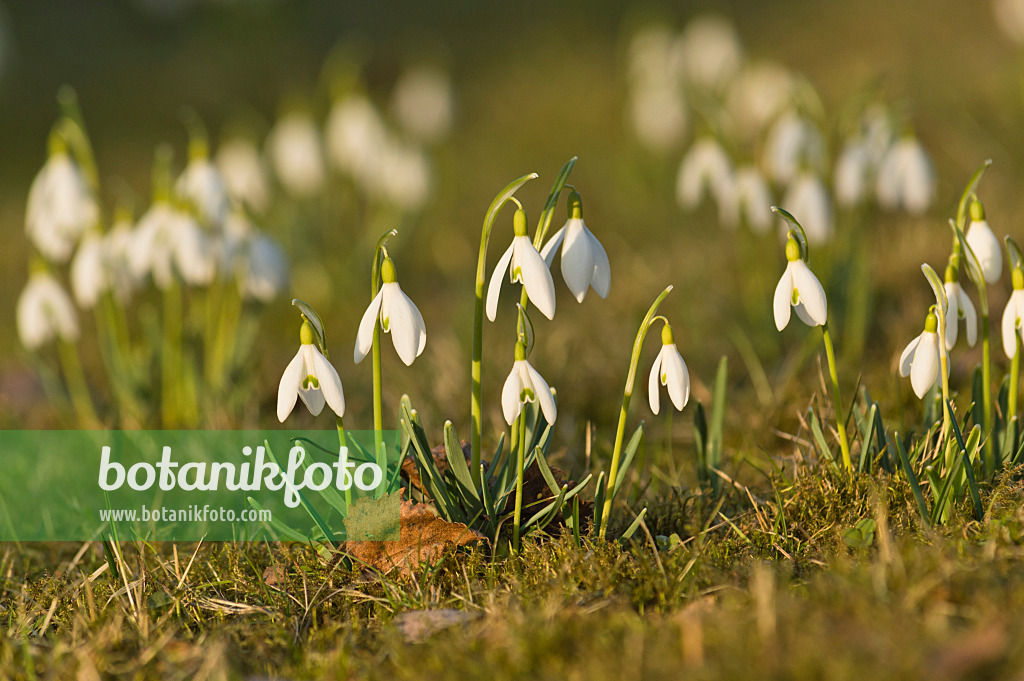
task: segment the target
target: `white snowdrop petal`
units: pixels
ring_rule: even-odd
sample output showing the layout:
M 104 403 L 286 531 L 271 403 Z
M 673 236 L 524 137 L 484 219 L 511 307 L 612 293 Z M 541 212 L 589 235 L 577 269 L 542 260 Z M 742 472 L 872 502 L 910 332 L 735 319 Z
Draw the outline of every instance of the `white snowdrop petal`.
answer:
M 345 411 L 345 399 L 341 380 L 336 370 L 321 352 L 314 346 L 308 346 L 312 348 L 312 359 L 314 374 L 318 380 L 323 397 L 327 404 L 339 418 L 343 416 Z
M 491 276 L 488 287 L 486 297 L 486 313 L 489 320 L 493 322 L 495 319 L 501 284 L 504 276 L 508 273 L 515 246 L 514 241 L 501 257 L 498 262 Z
M 384 283 L 381 290 L 390 289 L 385 293 L 386 305 L 385 313 L 389 316 L 389 332 L 398 355 L 407 366 L 411 365 L 415 359 L 420 345 L 420 336 L 418 332 L 416 315 L 412 311 L 413 305 L 397 283 Z
M 591 241 L 591 250 L 593 255 L 594 265 L 594 269 L 591 284 L 595 291 L 602 299 L 606 299 L 610 291 L 610 279 L 611 275 L 609 259 L 605 250 L 602 245 L 592 233 L 587 230 L 587 234 Z
M 921 336 L 911 366 L 910 376 L 912 386 L 918 398 L 922 398 L 935 383 L 939 373 L 939 363 L 938 334 L 926 331 Z
M 911 367 L 917 347 L 921 340 L 920 334 L 912 340 L 905 348 L 902 353 L 899 362 L 899 373 L 901 377 L 908 377 L 911 371 Z
M 656 416 L 660 410 L 660 380 L 661 366 L 665 352 L 664 345 L 656 357 L 651 370 L 649 378 L 649 388 L 648 392 L 649 402 L 652 411 Z
M 358 327 L 353 357 L 354 363 L 358 364 L 370 351 L 372 346 L 374 330 L 379 318 L 383 294 L 383 286 L 365 310 Z
M 791 268 L 787 266 L 776 288 L 773 299 L 773 307 L 775 322 L 778 330 L 781 331 L 787 326 L 791 315 L 791 306 L 793 287 L 793 281 Z
M 824 325 L 827 320 L 827 300 L 822 285 L 803 260 L 797 260 L 791 263 L 794 288 L 798 291 L 799 300 L 803 305 L 808 315 L 815 325 Z
M 552 265 L 558 247 L 562 242 L 565 236 L 566 231 L 569 221 L 553 235 L 549 239 L 546 244 L 542 247 L 541 256 L 545 261 L 549 269 Z
M 502 389 L 501 400 L 503 415 L 507 424 L 511 426 L 521 410 L 520 394 L 522 388 L 520 379 L 519 362 L 515 362 L 513 367 L 504 384 Z
M 303 378 L 303 351 L 301 347 L 286 367 L 282 375 L 279 385 L 277 408 L 277 416 L 280 422 L 284 422 L 293 409 L 298 397 L 298 389 Z
M 561 268 L 564 281 L 578 302 L 582 302 L 590 285 L 594 270 L 594 262 L 590 241 L 587 237 L 586 230 L 582 219 L 571 220 L 567 223 L 565 237 L 562 248 Z
M 526 236 L 516 238 L 515 259 L 522 271 L 522 281 L 531 302 L 549 319 L 553 319 L 556 307 L 554 285 L 551 275 L 544 261 Z
M 525 359 L 523 367 L 528 373 L 530 382 L 541 407 L 541 411 L 548 424 L 553 424 L 557 416 L 557 407 L 549 386 L 542 376 Z

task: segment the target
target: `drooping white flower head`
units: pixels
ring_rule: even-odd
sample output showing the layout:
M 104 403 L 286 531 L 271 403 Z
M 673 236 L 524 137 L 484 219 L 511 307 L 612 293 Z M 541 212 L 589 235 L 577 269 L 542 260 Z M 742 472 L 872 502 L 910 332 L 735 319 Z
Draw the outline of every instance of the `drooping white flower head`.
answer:
M 774 181 L 783 185 L 789 184 L 801 169 L 822 170 L 825 158 L 825 147 L 822 133 L 815 124 L 795 111 L 791 110 L 781 116 L 770 129 L 766 141 L 764 161 L 767 172 Z
M 706 192 L 714 196 L 717 201 L 721 202 L 723 197 L 727 196 L 732 180 L 732 169 L 730 160 L 724 149 L 715 139 L 703 138 L 696 141 L 683 158 L 677 177 L 676 190 L 676 197 L 681 207 L 687 210 L 693 210 L 701 204 Z
M 440 141 L 448 135 L 451 130 L 454 110 L 451 80 L 447 72 L 436 66 L 422 64 L 406 69 L 399 77 L 391 94 L 391 109 L 401 126 L 412 135 L 424 143 L 432 144 Z
M 360 94 L 351 94 L 335 101 L 330 109 L 326 123 L 326 144 L 330 161 L 337 170 L 347 173 L 360 180 L 372 175 L 382 152 L 389 143 L 389 133 L 385 124 L 373 103 L 366 97 Z
M 737 227 L 743 219 L 755 233 L 762 234 L 771 229 L 772 221 L 771 206 L 773 202 L 768 184 L 764 177 L 756 167 L 748 165 L 738 169 L 721 199 L 720 216 L 723 225 L 732 228 Z
M 846 142 L 837 159 L 834 170 L 834 191 L 837 204 L 847 208 L 859 205 L 867 198 L 871 181 L 872 167 L 870 155 L 866 142 L 858 137 Z
M 1004 310 L 1001 327 L 1004 352 L 1008 358 L 1013 359 L 1017 350 L 1017 337 L 1024 339 L 1024 326 L 1022 322 L 1024 318 L 1024 273 L 1018 267 L 1012 271 L 1013 291 Z
M 75 308 L 70 297 L 57 280 L 44 267 L 35 267 L 30 275 L 27 283 L 18 300 L 16 308 L 16 319 L 19 338 L 23 346 L 30 350 L 36 350 L 45 344 L 57 338 L 70 342 L 76 341 L 79 336 L 79 328 Z
M 947 350 L 951 350 L 955 345 L 958 337 L 959 321 L 963 320 L 966 332 L 968 346 L 972 347 L 976 344 L 978 324 L 975 307 L 958 281 L 958 270 L 951 266 L 947 268 L 946 280 L 944 287 L 948 303 L 948 310 L 946 314 L 946 329 L 945 338 Z M 950 275 L 950 269 L 952 269 L 952 281 Z
M 190 203 L 196 212 L 200 222 L 209 227 L 219 227 L 223 223 L 228 211 L 228 197 L 223 179 L 218 169 L 209 158 L 206 142 L 202 140 L 193 140 L 190 144 L 190 159 L 175 185 L 175 191 L 178 197 Z
M 282 116 L 271 131 L 268 141 L 268 151 L 277 177 L 287 192 L 298 198 L 309 198 L 321 190 L 325 179 L 325 174 L 322 144 L 320 134 L 315 124 L 308 114 L 300 111 L 293 111 Z
M 965 235 L 967 244 L 971 247 L 967 257 L 971 259 L 971 251 L 977 259 L 977 263 L 987 284 L 994 284 L 1000 279 L 1002 268 L 1002 253 L 999 241 L 990 227 L 987 221 L 984 209 L 980 201 L 974 199 L 970 205 L 970 222 Z
M 549 319 L 553 319 L 556 307 L 554 285 L 548 266 L 528 236 L 527 219 L 525 211 L 520 207 L 514 214 L 514 236 L 511 244 L 499 260 L 490 279 L 486 296 L 486 312 L 489 320 L 494 322 L 502 279 L 508 272 L 511 283 L 521 282 L 526 291 L 530 301 Z
M 80 170 L 65 150 L 63 141 L 55 134 L 51 140 L 51 152 L 47 161 L 32 182 L 26 203 L 26 234 L 42 255 L 52 262 L 62 263 L 67 261 L 79 237 L 88 229 L 96 226 L 99 218 L 99 208 Z
M 366 179 L 368 192 L 381 197 L 402 210 L 413 211 L 420 209 L 426 202 L 430 194 L 432 172 L 426 156 L 421 149 L 391 139 L 382 151 L 372 175 Z
M 702 15 L 689 20 L 680 37 L 677 44 L 680 55 L 680 62 L 687 78 L 694 83 L 712 90 L 719 90 L 731 80 L 739 70 L 743 59 L 743 51 L 734 26 L 727 20 L 717 15 Z
M 381 265 L 381 276 L 382 286 L 366 310 L 359 324 L 354 352 L 354 362 L 359 363 L 371 350 L 375 325 L 379 322 L 381 329 L 386 333 L 390 333 L 397 353 L 403 362 L 408 366 L 423 352 L 426 342 L 426 332 L 424 320 L 418 308 L 402 290 L 397 282 L 393 260 L 385 256 Z
M 799 215 L 809 243 L 813 245 L 821 245 L 830 239 L 834 231 L 834 223 L 831 202 L 825 186 L 820 177 L 810 172 L 800 172 L 788 189 L 783 202 L 794 215 Z M 780 231 L 784 233 L 788 231 L 788 226 L 784 221 L 780 221 Z
M 549 385 L 525 358 L 525 347 L 522 342 L 517 342 L 515 348 L 515 360 L 513 367 L 502 388 L 501 400 L 503 416 L 510 426 L 520 414 L 525 403 L 539 401 L 542 413 L 548 424 L 554 424 L 557 414 L 556 404 Z
M 919 399 L 923 398 L 931 388 L 938 381 L 940 374 L 939 337 L 937 331 L 938 324 L 937 317 L 933 312 L 929 312 L 925 322 L 925 330 L 917 337 L 910 342 L 901 355 L 899 365 L 899 372 L 901 377 L 910 376 L 913 389 Z
M 288 284 L 288 264 L 286 256 L 278 243 L 270 236 L 257 232 L 250 239 L 244 261 L 244 267 L 239 273 L 239 289 L 243 298 L 256 300 L 263 303 L 268 303 L 279 295 Z
M 731 83 L 726 94 L 726 108 L 732 120 L 736 122 L 739 134 L 748 139 L 758 135 L 791 102 L 795 85 L 795 78 L 788 70 L 778 64 L 762 62 L 745 66 Z
M 773 301 L 774 316 L 777 328 L 780 332 L 788 325 L 791 314 L 791 308 L 795 309 L 799 319 L 809 326 L 821 326 L 827 322 L 827 301 L 824 290 L 819 281 L 803 260 L 798 242 L 791 236 L 787 239 L 786 252 L 788 264 L 776 288 Z
M 223 180 L 225 189 L 231 199 L 258 213 L 263 213 L 268 206 L 270 194 L 265 168 L 259 152 L 253 143 L 243 137 L 235 137 L 220 145 L 215 158 L 215 162 Z
M 313 334 L 308 322 L 304 320 L 300 332 L 300 348 L 283 373 L 279 386 L 277 413 L 279 421 L 283 423 L 293 409 L 299 397 L 314 416 L 319 415 L 326 403 L 339 418 L 344 415 L 345 401 L 342 384 L 337 371 L 313 343 Z
M 110 278 L 110 285 L 119 301 L 123 303 L 128 301 L 131 295 L 140 283 L 140 278 L 135 275 L 131 268 L 131 257 L 135 242 L 134 226 L 130 212 L 118 211 L 111 228 L 103 238 L 103 248 Z
M 72 261 L 69 273 L 72 293 L 77 303 L 85 310 L 94 307 L 100 296 L 112 286 L 112 279 L 104 239 L 96 229 L 90 229 L 82 239 Z
M 895 143 L 889 150 L 883 160 L 876 179 L 876 194 L 880 205 L 887 210 L 902 209 L 912 215 L 921 215 L 929 208 L 934 199 L 936 191 L 936 180 L 934 168 L 929 156 L 917 139 L 913 137 L 904 137 Z
M 569 195 L 568 205 L 569 217 L 564 226 L 555 233 L 544 246 L 541 253 L 547 267 L 551 267 L 558 245 L 562 244 L 561 269 L 564 281 L 578 302 L 583 302 L 589 288 L 593 287 L 600 297 L 606 298 L 610 288 L 610 264 L 604 248 L 587 227 L 582 217 L 582 201 L 578 192 L 574 191 Z
M 212 283 L 217 272 L 218 254 L 218 245 L 213 235 L 203 229 L 191 214 L 178 210 L 171 227 L 176 231 L 173 240 L 173 262 L 183 281 L 190 286 L 207 286 Z
M 629 92 L 628 110 L 633 132 L 644 148 L 651 152 L 662 153 L 674 148 L 685 136 L 688 124 L 688 118 L 681 86 L 675 83 L 644 83 L 635 85 Z
M 649 378 L 649 402 L 652 412 L 657 415 L 660 410 L 660 394 L 659 383 L 667 388 L 670 399 L 677 410 L 682 411 L 688 401 L 690 389 L 690 379 L 688 370 L 675 344 L 671 327 L 666 323 L 662 330 L 662 347 L 652 367 Z
M 150 275 L 158 288 L 165 289 L 173 282 L 175 270 L 181 275 L 186 284 L 202 287 L 211 283 L 216 273 L 218 253 L 213 237 L 203 230 L 187 212 L 172 206 L 167 200 L 157 200 L 140 219 L 135 231 L 129 262 L 131 272 L 138 280 Z

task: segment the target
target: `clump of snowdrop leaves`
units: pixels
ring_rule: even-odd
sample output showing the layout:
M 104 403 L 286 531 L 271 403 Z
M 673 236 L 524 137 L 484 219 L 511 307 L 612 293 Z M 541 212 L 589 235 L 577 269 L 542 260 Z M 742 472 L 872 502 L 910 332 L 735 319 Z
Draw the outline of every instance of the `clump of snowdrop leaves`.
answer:
M 932 386 L 936 384 L 940 376 L 940 357 L 938 329 L 938 320 L 934 311 L 929 311 L 925 320 L 924 331 L 908 344 L 901 355 L 899 363 L 899 372 L 902 377 L 910 376 L 913 389 L 918 398 L 923 399 Z
M 80 169 L 69 153 L 66 141 L 59 129 L 55 129 L 50 138 L 48 159 L 33 181 L 29 193 L 26 206 L 26 233 L 33 244 L 45 258 L 54 263 L 62 263 L 68 260 L 77 241 L 86 230 L 97 225 L 99 218 L 99 207 Z
M 304 317 L 300 330 L 300 348 L 283 372 L 278 389 L 277 416 L 282 424 L 292 411 L 296 402 L 300 398 L 314 416 L 319 415 L 326 404 L 340 419 L 345 413 L 345 400 L 342 384 L 338 373 L 314 342 L 314 333 L 308 321 Z
M 609 292 L 611 275 L 609 260 L 604 248 L 587 227 L 582 216 L 582 200 L 578 192 L 572 191 L 569 196 L 568 203 L 569 216 L 564 226 L 558 230 L 544 246 L 541 255 L 549 269 L 559 245 L 561 245 L 561 269 L 564 281 L 578 302 L 582 303 L 591 286 L 601 298 L 606 298 Z
M 80 332 L 75 307 L 69 295 L 54 276 L 40 263 L 36 263 L 27 283 L 18 300 L 16 308 L 16 321 L 20 341 L 25 348 L 33 351 L 58 338 L 68 342 L 77 342 Z

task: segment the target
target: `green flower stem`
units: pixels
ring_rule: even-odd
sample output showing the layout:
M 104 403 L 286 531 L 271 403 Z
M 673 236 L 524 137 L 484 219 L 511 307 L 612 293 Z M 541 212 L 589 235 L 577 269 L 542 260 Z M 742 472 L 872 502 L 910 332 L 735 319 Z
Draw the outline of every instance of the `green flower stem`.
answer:
M 634 387 L 639 358 L 645 336 L 653 321 L 658 308 L 663 300 L 674 288 L 670 285 L 664 289 L 651 306 L 640 325 L 634 342 L 622 400 L 613 449 L 611 465 L 599 532 L 599 537 L 604 538 L 612 505 L 615 483 L 617 477 L 624 437 L 629 405 Z
M 62 339 L 57 342 L 59 356 L 72 404 L 80 424 L 87 428 L 100 428 L 101 424 L 94 407 L 76 345 Z
M 339 448 L 345 448 L 347 442 L 342 416 L 336 416 L 336 424 L 339 440 Z M 351 499 L 352 490 L 350 485 L 345 491 L 345 495 L 346 509 L 350 509 L 352 500 Z
M 827 322 L 822 325 L 822 332 L 833 390 L 833 400 L 836 413 L 837 429 L 844 466 L 848 471 L 852 471 L 852 463 L 846 430 L 845 415 L 842 404 L 834 348 Z
M 179 411 L 179 401 L 181 394 L 181 351 L 180 344 L 182 329 L 182 297 L 180 287 L 177 281 L 172 281 L 163 292 L 163 345 L 161 355 L 161 415 L 163 428 L 172 428 L 178 425 Z
M 238 325 L 242 309 L 242 301 L 240 295 L 234 287 L 227 286 L 220 297 L 220 302 L 218 314 L 218 321 L 213 349 L 213 361 L 211 386 L 217 390 L 224 388 L 234 363 L 233 351 L 236 346 Z
M 374 398 L 373 407 L 373 412 L 375 436 L 375 454 L 379 452 L 383 442 L 382 391 L 382 383 L 380 349 L 380 329 L 379 324 L 374 327 L 372 346 L 372 360 L 373 394 Z
M 994 450 L 990 431 L 992 424 L 991 371 L 991 349 L 987 295 L 986 288 L 982 284 L 979 288 L 980 296 L 980 307 L 982 346 L 982 374 L 983 396 L 983 415 L 984 421 L 982 427 L 986 461 L 992 461 L 994 457 Z
M 1022 350 L 1022 345 L 1019 333 L 1015 333 L 1015 340 L 1016 348 L 1014 356 L 1012 359 L 1009 388 L 1007 420 L 1009 424 L 1017 419 L 1017 410 L 1020 364 L 1020 358 Z
M 513 430 L 518 432 L 516 494 L 513 523 L 513 552 L 518 553 L 520 544 L 520 530 L 522 509 L 526 442 L 525 443 L 526 420 L 522 411 L 513 424 Z

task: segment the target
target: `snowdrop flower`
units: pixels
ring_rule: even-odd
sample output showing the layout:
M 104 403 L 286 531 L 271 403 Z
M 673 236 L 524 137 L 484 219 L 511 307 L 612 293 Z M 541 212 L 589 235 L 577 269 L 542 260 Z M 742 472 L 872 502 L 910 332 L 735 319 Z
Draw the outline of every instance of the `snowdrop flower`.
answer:
M 56 337 L 72 343 L 79 337 L 79 327 L 74 306 L 70 297 L 60 284 L 44 267 L 36 266 L 30 276 L 25 288 L 18 299 L 16 310 L 17 329 L 22 346 L 30 350 L 36 350 Z
M 90 229 L 83 238 L 72 261 L 69 273 L 72 293 L 77 303 L 85 310 L 94 307 L 100 296 L 111 287 L 111 280 L 104 240 L 96 229 Z
M 158 199 L 140 218 L 133 235 L 133 241 L 129 254 L 128 264 L 132 276 L 141 281 L 149 274 L 158 288 L 165 289 L 173 282 L 173 263 L 176 234 L 177 212 L 166 199 Z
M 1022 329 L 1022 320 L 1024 320 L 1024 272 L 1019 268 L 1014 268 L 1012 273 L 1013 291 L 1007 303 L 1002 319 L 1002 338 L 1004 352 L 1008 358 L 1013 359 L 1017 350 L 1017 344 L 1016 340 L 1018 336 L 1024 338 L 1024 329 Z
M 515 348 L 515 363 L 503 386 L 501 397 L 502 410 L 506 422 L 511 426 L 522 410 L 523 404 L 539 401 L 542 413 L 548 424 L 553 424 L 557 415 L 557 409 L 550 387 L 543 378 L 526 359 L 524 343 L 517 342 Z
M 32 182 L 27 199 L 26 210 L 26 232 L 29 238 L 43 256 L 52 262 L 61 263 L 67 261 L 78 238 L 89 228 L 95 226 L 99 218 L 99 207 L 78 167 L 67 153 L 62 139 L 57 135 L 52 135 L 49 158 Z
M 426 343 L 426 333 L 424 320 L 416 305 L 408 298 L 397 283 L 394 262 L 385 255 L 381 267 L 381 276 L 382 286 L 366 310 L 359 324 L 354 353 L 354 362 L 359 363 L 371 350 L 375 323 L 379 321 L 381 329 L 386 333 L 390 333 L 396 350 L 403 362 L 409 367 L 422 352 Z
M 285 115 L 278 121 L 269 136 L 268 149 L 276 174 L 282 185 L 290 194 L 300 198 L 308 198 L 320 191 L 324 182 L 325 174 L 321 138 L 316 126 L 308 114 L 296 111 Z
M 423 152 L 416 148 L 390 141 L 382 151 L 372 174 L 367 180 L 367 191 L 380 196 L 406 211 L 412 211 L 421 208 L 429 197 L 431 178 L 430 167 Z
M 820 326 L 825 324 L 827 319 L 827 300 L 820 282 L 802 259 L 800 247 L 796 239 L 791 236 L 787 239 L 786 247 L 787 267 L 776 288 L 773 301 L 774 316 L 777 328 L 780 332 L 787 326 L 791 315 L 791 307 L 795 309 L 800 320 L 809 326 Z
M 175 266 L 185 283 L 192 286 L 207 286 L 212 283 L 217 271 L 218 249 L 214 238 L 187 212 L 177 211 L 173 225 L 175 230 L 173 258 Z
M 696 209 L 700 205 L 707 189 L 719 201 L 727 194 L 732 175 L 731 164 L 726 152 L 717 141 L 709 138 L 704 138 L 695 142 L 682 160 L 677 178 L 676 189 L 676 197 L 682 207 L 688 210 Z
M 607 298 L 610 286 L 610 267 L 607 255 L 603 247 L 587 227 L 582 217 L 582 201 L 578 192 L 572 191 L 568 200 L 569 217 L 564 226 L 555 233 L 543 248 L 541 255 L 549 269 L 558 246 L 562 245 L 561 271 L 566 284 L 577 300 L 582 303 L 589 288 L 593 287 L 600 297 Z
M 980 201 L 974 199 L 970 206 L 970 222 L 965 236 L 967 243 L 977 260 L 974 264 L 978 266 L 982 273 L 987 284 L 994 284 L 1000 279 L 1002 268 L 1002 254 L 1000 244 L 994 233 L 988 224 L 983 206 Z M 969 251 L 968 258 L 972 257 Z
M 737 170 L 721 200 L 720 219 L 726 227 L 737 227 L 743 218 L 755 233 L 762 234 L 771 229 L 772 217 L 771 208 L 772 202 L 771 193 L 767 182 L 762 174 L 753 166 L 746 166 Z
M 514 214 L 514 236 L 512 243 L 498 261 L 489 282 L 486 300 L 486 312 L 489 320 L 494 322 L 502 278 L 507 271 L 512 283 L 519 281 L 524 287 L 531 302 L 549 319 L 553 319 L 556 307 L 554 285 L 547 263 L 537 250 L 528 236 L 526 212 L 520 207 Z
M 134 243 L 133 222 L 130 214 L 119 210 L 110 231 L 103 237 L 103 247 L 110 280 L 110 286 L 120 302 L 126 302 L 139 283 L 139 278 L 134 275 L 131 269 L 131 255 Z
M 645 84 L 635 87 L 629 94 L 629 112 L 633 130 L 638 140 L 649 152 L 662 152 L 672 148 L 684 137 L 688 123 L 683 94 L 680 87 L 675 84 Z
M 401 74 L 392 93 L 391 108 L 400 124 L 415 137 L 426 143 L 435 143 L 447 136 L 451 128 L 454 108 L 451 81 L 447 73 L 441 69 L 430 65 L 420 65 L 408 69 Z
M 809 243 L 819 245 L 828 241 L 834 230 L 832 208 L 827 190 L 819 177 L 809 172 L 803 172 L 798 175 L 790 186 L 782 203 L 795 215 L 800 215 Z M 780 224 L 784 233 L 789 227 L 783 220 Z
M 901 208 L 912 215 L 921 215 L 928 209 L 934 199 L 936 191 L 936 183 L 935 172 L 930 159 L 918 140 L 912 137 L 904 137 L 890 148 L 883 160 L 876 181 L 876 194 L 881 207 L 890 210 Z
M 948 304 L 948 310 L 946 314 L 946 331 L 945 335 L 946 349 L 951 350 L 955 345 L 958 337 L 959 319 L 964 321 L 967 337 L 967 342 L 970 347 L 974 347 L 977 336 L 977 316 L 975 308 L 958 281 L 959 277 L 959 267 L 951 264 L 947 267 L 944 286 Z
M 910 376 L 913 389 L 918 398 L 922 399 L 939 378 L 940 360 L 939 338 L 937 332 L 938 321 L 936 315 L 930 311 L 926 318 L 924 331 L 907 345 L 900 358 L 899 371 L 901 377 Z
M 671 327 L 666 323 L 662 330 L 662 347 L 652 367 L 649 379 L 649 401 L 652 412 L 656 415 L 660 412 L 660 394 L 659 383 L 667 388 L 670 399 L 677 410 L 682 411 L 688 401 L 690 389 L 690 380 L 688 370 L 675 344 Z
M 248 140 L 238 137 L 225 142 L 219 147 L 215 160 L 228 195 L 234 200 L 259 213 L 265 211 L 269 202 L 269 188 L 263 163 L 255 146 Z
M 263 303 L 267 303 L 274 299 L 288 284 L 288 265 L 286 256 L 279 245 L 273 238 L 261 233 L 254 233 L 250 240 L 244 263 L 244 267 L 239 275 L 239 290 L 243 298 L 256 300 Z
M 360 181 L 364 181 L 373 174 L 382 152 L 389 143 L 389 133 L 375 106 L 369 99 L 361 95 L 352 95 L 336 100 L 330 110 L 326 124 L 326 145 L 330 161 L 338 170 L 350 174 Z
M 300 330 L 300 349 L 284 370 L 279 386 L 277 409 L 278 420 L 283 423 L 293 409 L 299 397 L 314 416 L 319 415 L 326 403 L 339 418 L 344 415 L 345 401 L 341 380 L 336 370 L 313 343 L 313 333 L 307 321 L 303 320 Z
M 765 157 L 766 172 L 779 184 L 788 184 L 794 179 L 801 168 L 820 170 L 824 162 L 824 141 L 821 133 L 815 125 L 795 112 L 789 111 L 778 119 L 769 132 L 766 140 Z
M 858 205 L 866 198 L 870 184 L 871 164 L 870 154 L 864 141 L 860 139 L 855 139 L 847 142 L 841 151 L 835 165 L 834 174 L 834 191 L 837 203 L 841 206 L 848 208 Z
M 221 226 L 228 212 L 228 199 L 223 180 L 217 167 L 210 161 L 205 141 L 194 140 L 190 145 L 190 159 L 175 186 L 176 195 L 190 203 L 197 212 L 200 222 L 208 226 Z
M 743 56 L 740 42 L 733 25 L 722 17 L 711 15 L 703 15 L 690 20 L 680 36 L 678 48 L 680 52 L 681 65 L 692 82 L 711 89 L 718 89 L 730 80 L 739 71 Z
M 792 94 L 795 87 L 795 80 L 791 73 L 783 67 L 773 63 L 761 63 L 744 67 L 730 85 L 726 97 L 726 108 L 730 116 L 736 123 L 741 134 L 749 138 L 757 134 L 765 128 L 792 99 Z

